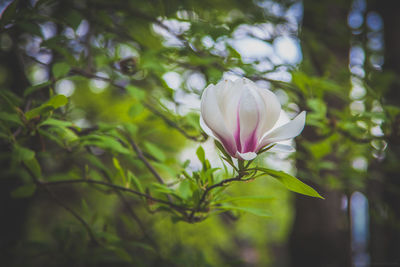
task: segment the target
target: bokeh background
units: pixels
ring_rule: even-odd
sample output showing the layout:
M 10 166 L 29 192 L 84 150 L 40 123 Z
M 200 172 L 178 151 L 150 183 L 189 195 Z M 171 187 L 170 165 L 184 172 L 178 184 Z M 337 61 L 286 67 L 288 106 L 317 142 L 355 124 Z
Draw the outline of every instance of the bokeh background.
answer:
M 0 0 L 0 266 L 282 266 L 333 267 L 400 266 L 400 79 L 400 6 L 397 0 L 302 0 L 246 0 L 167 0 L 112 0 Z M 273 179 L 263 178 L 250 182 L 230 185 L 225 192 L 231 196 L 264 196 L 263 200 L 242 199 L 244 205 L 268 210 L 268 217 L 249 213 L 227 212 L 212 214 L 203 222 L 189 223 L 141 198 L 91 184 L 72 184 L 38 188 L 32 181 L 32 170 L 47 181 L 93 178 L 156 194 L 166 190 L 189 200 L 192 193 L 182 179 L 182 173 L 192 174 L 202 168 L 201 157 L 196 156 L 197 146 L 202 145 L 211 166 L 223 169 L 224 165 L 212 140 L 202 133 L 199 124 L 200 94 L 208 84 L 244 76 L 275 92 L 290 118 L 307 109 L 307 123 L 303 132 L 295 141 L 296 153 L 267 153 L 257 159 L 257 164 L 291 173 L 320 192 L 326 200 L 293 194 Z M 141 157 L 145 157 L 163 178 L 168 187 L 159 188 Z M 125 129 L 141 148 L 141 152 L 128 149 L 120 129 Z M 22 163 L 33 158 L 39 167 L 24 168 Z M 92 243 L 91 233 L 100 243 Z

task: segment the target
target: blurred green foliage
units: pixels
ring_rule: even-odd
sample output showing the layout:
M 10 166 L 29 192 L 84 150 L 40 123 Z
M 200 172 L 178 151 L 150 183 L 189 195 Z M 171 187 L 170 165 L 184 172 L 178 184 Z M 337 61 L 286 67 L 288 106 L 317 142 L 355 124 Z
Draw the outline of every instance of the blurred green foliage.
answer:
M 373 127 L 383 127 L 400 112 L 397 107 L 381 105 L 381 91 L 368 89 L 363 98 L 364 110 L 351 110 L 350 83 L 331 79 L 328 72 L 325 76 L 311 76 L 291 64 L 273 62 L 268 58 L 252 60 L 243 57 L 234 47 L 232 41 L 241 29 L 252 26 L 282 28 L 294 38 L 297 33 L 284 14 L 298 2 L 294 1 L 169 1 L 104 1 L 100 0 L 68 1 L 43 0 L 35 1 L 14 0 L 2 13 L 0 23 L 1 64 L 0 99 L 1 179 L 9 185 L 0 193 L 9 195 L 11 208 L 19 198 L 26 199 L 22 225 L 16 225 L 14 231 L 21 237 L 15 242 L 5 240 L 1 245 L 10 266 L 243 266 L 274 266 L 273 254 L 287 237 L 293 214 L 288 190 L 320 198 L 318 193 L 289 174 L 264 168 L 266 155 L 258 157 L 250 166 L 260 178 L 229 184 L 220 182 L 236 176 L 228 161 L 220 168 L 208 160 L 200 144 L 208 138 L 200 131 L 198 110 L 187 108 L 178 95 L 199 97 L 205 85 L 217 82 L 225 75 L 232 74 L 248 77 L 283 93 L 288 99 L 284 104 L 292 113 L 304 108 L 308 111 L 307 126 L 318 134 L 318 139 L 311 140 L 299 139 L 299 144 L 310 160 L 305 163 L 311 173 L 298 173 L 300 178 L 336 188 L 363 189 L 366 170 L 350 167 L 353 160 L 361 157 L 368 161 L 385 149 L 383 138 L 370 132 Z M 191 160 L 200 161 L 201 168 L 193 168 L 189 161 L 180 161 L 179 154 L 188 146 L 198 148 Z M 244 35 L 270 45 L 281 35 L 278 29 L 261 38 L 249 29 Z M 270 78 L 269 74 L 281 70 L 291 73 L 291 82 Z M 345 108 L 328 108 L 326 99 L 333 95 L 345 104 Z M 178 74 L 179 86 L 172 86 L 165 77 L 172 73 Z M 333 153 L 345 163 L 339 166 L 329 157 Z M 200 86 L 188 81 L 194 77 L 200 80 Z M 271 65 L 267 70 L 259 66 L 264 62 Z M 210 194 L 206 187 L 218 185 Z M 297 158 L 307 158 L 299 152 Z

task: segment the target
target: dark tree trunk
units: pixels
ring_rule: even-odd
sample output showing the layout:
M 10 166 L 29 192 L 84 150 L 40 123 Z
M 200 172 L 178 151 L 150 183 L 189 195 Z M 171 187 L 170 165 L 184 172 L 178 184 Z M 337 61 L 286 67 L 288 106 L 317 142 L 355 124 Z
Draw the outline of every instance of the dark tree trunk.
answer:
M 18 257 L 13 250 L 20 240 L 24 233 L 24 229 L 28 207 L 31 200 L 24 198 L 20 199 L 12 198 L 10 194 L 12 191 L 22 184 L 21 178 L 16 175 L 9 172 L 11 160 L 11 153 L 12 149 L 10 144 L 0 141 L 0 151 L 10 151 L 9 157 L 0 159 L 0 249 L 0 266 L 12 266 L 14 260 Z M 22 97 L 25 89 L 29 87 L 30 83 L 25 74 L 25 70 L 22 64 L 22 59 L 18 51 L 18 45 L 20 34 L 18 30 L 14 27 L 3 34 L 8 36 L 12 42 L 12 46 L 7 49 L 0 49 L 0 65 L 7 66 L 3 69 L 7 69 L 6 78 L 0 85 L 2 88 L 9 88 L 17 95 Z M 29 6 L 27 0 L 21 0 L 19 4 L 18 8 Z
M 13 176 L 5 170 L 9 170 L 11 161 L 11 149 L 10 145 L 0 141 L 0 151 L 10 151 L 9 157 L 0 159 L 0 244 L 0 263 L 10 267 L 15 255 L 10 254 L 11 250 L 19 241 L 23 233 L 23 229 L 26 219 L 26 213 L 30 199 L 15 199 L 9 194 L 21 184 L 20 177 Z M 7 73 L 7 78 L 6 85 L 2 85 L 13 89 L 14 93 L 22 97 L 23 90 L 29 86 L 29 82 L 25 76 L 25 72 L 16 53 L 16 45 L 9 51 L 0 51 L 0 62 L 7 64 L 7 70 L 12 73 Z
M 295 205 L 295 217 L 289 244 L 291 266 L 298 267 L 304 266 L 309 267 L 346 267 L 351 266 L 351 241 L 347 211 L 342 209 L 342 200 L 345 193 L 315 186 L 325 198 L 325 200 L 313 199 L 296 194 Z M 347 16 L 350 9 L 351 1 L 304 0 L 304 18 L 300 36 L 302 41 L 304 58 L 302 70 L 312 76 L 325 76 L 343 85 L 343 90 L 348 90 L 349 86 L 350 76 L 348 69 L 348 57 L 351 34 L 347 26 Z M 299 144 L 299 153 L 303 158 L 297 160 L 297 167 L 302 176 L 312 172 L 306 166 L 306 162 L 313 159 L 307 158 L 305 149 Z M 332 95 L 326 95 L 324 99 L 329 109 L 342 109 L 346 105 L 343 101 Z M 302 138 L 311 142 L 322 138 L 312 127 L 306 127 L 302 134 Z M 342 164 L 334 151 L 328 158 L 332 162 L 337 165 Z M 319 173 L 322 182 L 327 173 Z M 330 174 L 339 178 L 340 174 L 330 172 Z
M 371 230 L 370 251 L 372 264 L 381 264 L 387 266 L 400 266 L 400 156 L 400 115 L 398 115 L 390 124 L 385 126 L 388 144 L 386 151 L 386 158 L 381 162 L 377 162 L 372 165 L 369 172 L 371 176 L 370 182 L 368 188 L 368 195 L 370 203 L 371 221 Z M 384 96 L 385 104 L 400 106 L 400 100 L 400 25 L 399 2 L 395 0 L 380 1 L 376 0 L 371 0 L 367 2 L 370 10 L 378 12 L 382 17 L 384 24 L 384 62 L 383 69 L 384 73 L 392 73 L 395 78 L 390 83 Z

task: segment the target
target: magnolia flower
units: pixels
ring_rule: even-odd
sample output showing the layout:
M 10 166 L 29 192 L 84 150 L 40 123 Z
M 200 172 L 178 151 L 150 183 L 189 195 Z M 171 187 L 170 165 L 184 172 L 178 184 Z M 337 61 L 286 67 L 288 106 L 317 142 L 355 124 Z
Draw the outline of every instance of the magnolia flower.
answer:
M 289 146 L 277 143 L 283 141 L 291 139 L 300 134 L 304 127 L 306 114 L 304 110 L 298 116 L 284 125 L 280 126 L 278 122 L 279 118 L 286 116 L 285 112 L 281 110 L 281 106 L 275 94 L 267 89 L 261 89 L 253 82 L 245 78 L 241 78 L 234 81 L 226 80 L 220 82 L 215 85 L 211 84 L 204 91 L 201 100 L 201 108 L 200 125 L 205 132 L 220 142 L 228 154 L 236 158 L 246 160 L 251 160 L 255 158 L 260 150 L 267 146 L 274 144 L 275 149 L 289 151 L 294 149 Z

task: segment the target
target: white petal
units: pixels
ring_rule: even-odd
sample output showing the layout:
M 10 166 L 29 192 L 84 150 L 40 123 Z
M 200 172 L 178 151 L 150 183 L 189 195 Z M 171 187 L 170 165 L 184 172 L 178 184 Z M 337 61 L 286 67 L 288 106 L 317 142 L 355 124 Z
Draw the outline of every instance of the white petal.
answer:
M 239 158 L 243 160 L 250 160 L 254 159 L 257 155 L 256 153 L 252 152 L 243 153 L 237 152 L 238 158 Z
M 264 136 L 259 145 L 258 148 L 260 148 L 268 144 L 290 139 L 295 137 L 300 134 L 303 129 L 305 124 L 306 113 L 307 112 L 303 111 L 298 116 L 288 123 L 278 128 L 277 128 L 266 135 Z
M 215 135 L 212 130 L 208 127 L 201 115 L 200 116 L 200 126 L 205 133 L 209 136 L 213 138 L 219 142 L 224 148 L 226 152 L 232 156 L 236 156 L 230 153 L 229 153 L 229 147 L 225 146 L 224 141 L 223 143 L 221 139 L 216 136 Z
M 294 147 L 293 147 L 289 145 L 282 144 L 276 143 L 272 148 L 267 151 L 274 152 L 284 152 L 288 153 L 293 152 L 295 151 Z
M 272 91 L 258 87 L 255 83 L 248 79 L 244 78 L 244 83 L 246 87 L 251 89 L 255 92 L 257 101 L 259 103 L 260 111 L 260 122 L 259 126 L 257 130 L 257 138 L 261 139 L 263 135 L 273 128 L 280 116 L 281 112 L 281 106 L 279 101 L 275 94 Z
M 263 101 L 264 101 L 266 109 L 266 116 L 263 120 L 263 125 L 261 125 L 262 134 L 264 134 L 271 129 L 275 125 L 279 118 L 281 111 L 281 106 L 278 99 L 274 93 L 267 89 L 262 89 L 260 88 L 258 92 L 261 96 Z
M 200 126 L 203 131 L 209 136 L 210 136 L 215 139 L 218 139 L 204 121 L 203 117 L 202 116 L 201 114 L 200 117 Z
M 219 105 L 221 112 L 226 124 L 227 129 L 233 134 L 237 128 L 237 111 L 239 103 L 243 90 L 243 83 L 240 78 L 236 80 L 234 81 L 225 80 L 220 82 L 216 85 L 216 89 L 218 96 Z
M 270 131 L 271 132 L 276 129 L 282 126 L 291 121 L 291 120 L 288 115 L 284 110 L 281 110 L 280 115 L 277 121 Z
M 240 134 L 240 141 L 242 149 L 239 151 L 246 152 L 254 152 L 258 143 L 256 132 L 259 124 L 260 118 L 260 105 L 257 101 L 251 89 L 247 88 L 242 92 L 239 107 Z
M 227 152 L 234 155 L 236 152 L 236 148 L 232 133 L 228 131 L 225 122 L 218 105 L 218 100 L 216 92 L 216 89 L 214 85 L 209 85 L 203 93 L 201 101 L 201 113 L 204 123 L 214 134 L 223 144 L 227 150 Z

